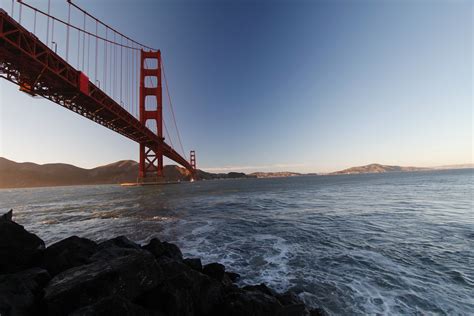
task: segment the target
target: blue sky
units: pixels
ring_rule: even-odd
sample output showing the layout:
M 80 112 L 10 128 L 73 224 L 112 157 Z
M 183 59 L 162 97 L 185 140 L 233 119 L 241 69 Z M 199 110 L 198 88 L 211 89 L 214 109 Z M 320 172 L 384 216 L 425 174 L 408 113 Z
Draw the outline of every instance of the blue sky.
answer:
M 308 172 L 328 171 L 375 162 L 402 165 L 430 166 L 473 162 L 473 4 L 469 1 L 142 1 L 95 1 L 75 0 L 77 4 L 131 37 L 162 50 L 179 128 L 185 149 L 197 150 L 198 167 L 213 171 L 226 170 L 290 170 Z M 0 79 L 0 155 L 17 161 L 64 162 L 89 168 L 119 160 L 138 158 L 138 145 L 48 101 L 31 98 L 6 81 Z M 52 1 L 52 13 L 65 17 L 66 1 Z M 1 0 L 2 7 L 11 12 L 11 1 Z M 171 127 L 171 118 L 168 114 L 166 121 Z

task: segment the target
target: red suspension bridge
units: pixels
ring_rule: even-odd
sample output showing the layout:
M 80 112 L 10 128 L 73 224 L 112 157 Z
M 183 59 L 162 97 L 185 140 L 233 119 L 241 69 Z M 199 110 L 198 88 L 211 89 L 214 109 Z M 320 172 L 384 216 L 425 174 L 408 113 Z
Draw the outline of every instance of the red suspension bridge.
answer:
M 163 178 L 163 155 L 186 168 L 190 173 L 192 179 L 196 178 L 196 163 L 195 152 L 191 150 L 189 162 L 186 157 L 177 126 L 168 86 L 162 57 L 160 51 L 139 43 L 104 23 L 75 4 L 71 0 L 67 0 L 67 18 L 62 19 L 51 14 L 51 1 L 47 0 L 47 8 L 40 9 L 22 0 L 12 0 L 10 13 L 5 9 L 0 9 L 0 76 L 5 79 L 18 85 L 20 90 L 33 96 L 43 97 L 49 100 L 129 138 L 140 144 L 140 151 L 138 182 L 160 182 Z M 169 106 L 169 110 L 176 132 L 180 153 L 174 148 L 170 134 L 163 118 L 163 81 Z

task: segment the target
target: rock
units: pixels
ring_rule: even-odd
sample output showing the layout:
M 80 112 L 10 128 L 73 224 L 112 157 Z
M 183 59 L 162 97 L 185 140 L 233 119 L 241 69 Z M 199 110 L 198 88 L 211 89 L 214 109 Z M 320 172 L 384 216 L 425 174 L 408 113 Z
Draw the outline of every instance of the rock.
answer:
M 157 238 L 152 238 L 148 244 L 142 247 L 144 249 L 150 252 L 157 258 L 164 256 L 177 260 L 181 261 L 183 258 L 181 251 L 177 246 L 171 243 L 166 242 L 162 242 Z
M 279 294 L 275 291 L 267 287 L 265 284 L 262 283 L 258 285 L 247 285 L 242 288 L 248 291 L 256 291 L 261 292 L 270 296 L 277 297 L 278 295 Z
M 192 284 L 185 274 L 183 273 L 168 279 L 157 287 L 146 293 L 137 299 L 137 302 L 141 305 L 149 309 L 158 310 L 166 315 L 173 316 L 189 316 L 194 315 L 194 305 L 192 295 Z
M 165 281 L 158 286 L 141 297 L 137 302 L 149 309 L 157 309 L 168 315 L 208 315 L 215 307 L 219 303 L 223 293 L 223 288 L 221 284 L 208 276 L 196 271 L 185 264 L 167 257 L 164 257 L 158 261 L 166 277 Z
M 34 268 L 13 274 L 0 275 L 0 315 L 28 315 L 35 314 L 38 308 L 39 298 L 41 294 L 41 290 L 51 278 L 46 270 L 38 268 Z
M 237 282 L 240 278 L 241 277 L 240 274 L 233 272 L 225 272 L 226 274 L 233 283 Z
M 34 266 L 34 264 L 39 258 L 45 246 L 44 242 L 37 236 L 25 230 L 23 226 L 11 221 L 12 215 L 12 211 L 11 211 L 1 217 L 0 224 L 0 274 L 14 273 Z
M 10 211 L 1 216 L 0 217 L 0 221 L 5 221 L 10 222 L 14 220 L 12 220 L 13 216 L 13 210 L 11 209 Z
M 142 307 L 138 305 L 134 304 L 128 300 L 116 295 L 108 297 L 99 300 L 97 303 L 83 307 L 69 314 L 71 316 L 110 316 L 117 315 L 132 316 L 151 315 L 148 311 Z
M 98 247 L 96 243 L 88 239 L 72 236 L 47 247 L 44 253 L 41 266 L 48 270 L 49 273 L 53 276 L 68 269 L 90 263 L 90 257 L 97 251 Z
M 281 312 L 280 311 L 280 316 L 310 316 L 310 313 L 306 307 L 305 304 L 301 303 L 302 304 L 292 304 L 283 306 Z
M 191 268 L 195 270 L 195 271 L 202 272 L 203 269 L 201 261 L 199 258 L 187 258 L 182 261 Z
M 90 257 L 90 261 L 106 261 L 125 256 L 129 255 L 133 255 L 139 253 L 143 251 L 139 245 L 124 236 L 120 236 L 109 240 L 99 243 L 97 251 Z
M 225 266 L 221 264 L 217 263 L 212 263 L 205 265 L 203 268 L 203 273 L 219 281 L 222 281 L 224 277 L 225 273 Z
M 48 315 L 60 315 L 69 313 L 83 306 L 94 304 L 102 298 L 113 295 L 119 295 L 126 299 L 132 300 L 149 290 L 155 288 L 163 279 L 163 275 L 162 271 L 155 261 L 154 257 L 145 251 L 136 251 L 134 254 L 116 258 L 106 261 L 98 261 L 67 270 L 59 274 L 52 279 L 45 290 L 44 302 L 46 303 Z
M 228 292 L 224 297 L 221 303 L 213 313 L 216 315 L 241 316 L 251 315 L 255 316 L 278 315 L 283 311 L 282 306 L 276 298 L 259 291 L 246 291 L 242 289 L 234 289 Z
M 114 247 L 123 248 L 134 249 L 138 250 L 142 248 L 136 243 L 128 239 L 127 237 L 123 236 L 119 236 L 114 238 L 113 238 L 100 243 L 99 244 L 99 248 L 102 249 L 106 249 Z
M 310 316 L 324 316 L 329 315 L 321 308 L 314 308 L 316 309 L 311 309 L 310 312 Z
M 303 301 L 299 298 L 300 297 L 293 292 L 289 291 L 286 292 L 281 294 L 277 294 L 276 297 L 280 302 L 283 306 L 284 305 L 303 304 Z

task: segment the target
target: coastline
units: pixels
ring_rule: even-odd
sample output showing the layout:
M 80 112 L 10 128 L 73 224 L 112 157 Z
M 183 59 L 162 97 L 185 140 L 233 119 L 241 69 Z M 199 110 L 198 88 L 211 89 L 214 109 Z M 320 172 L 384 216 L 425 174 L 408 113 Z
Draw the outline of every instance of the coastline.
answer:
M 46 247 L 44 241 L 13 221 L 13 211 L 0 216 L 0 315 L 188 315 L 286 315 L 290 316 L 306 315 L 313 316 L 326 314 L 322 309 L 309 309 L 296 294 L 291 292 L 279 293 L 262 284 L 239 287 L 234 283 L 241 277 L 237 272 L 226 271 L 224 264 L 212 263 L 202 266 L 200 258 L 183 258 L 181 251 L 176 245 L 154 238 L 146 245 L 139 245 L 122 235 L 99 243 L 85 238 L 72 236 Z

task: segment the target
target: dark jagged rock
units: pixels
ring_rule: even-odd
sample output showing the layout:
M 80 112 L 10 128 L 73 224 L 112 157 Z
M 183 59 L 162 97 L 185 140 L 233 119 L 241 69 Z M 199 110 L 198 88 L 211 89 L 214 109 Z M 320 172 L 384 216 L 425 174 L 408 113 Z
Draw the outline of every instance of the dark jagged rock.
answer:
M 53 276 L 68 269 L 90 263 L 90 257 L 97 251 L 98 247 L 96 243 L 88 239 L 75 236 L 71 236 L 52 245 L 46 248 L 43 257 L 41 266 L 48 270 L 49 273 Z
M 221 264 L 217 263 L 212 263 L 205 265 L 203 268 L 203 273 L 219 281 L 222 281 L 225 275 L 225 266 Z
M 136 249 L 138 250 L 141 249 L 140 245 L 130 240 L 125 236 L 120 236 L 113 238 L 100 243 L 99 244 L 99 248 L 104 249 L 115 247 L 121 248 Z
M 142 305 L 150 309 L 157 309 L 168 315 L 208 315 L 215 307 L 219 303 L 223 293 L 223 289 L 222 284 L 206 275 L 196 271 L 180 261 L 176 261 L 170 258 L 165 257 L 158 261 L 166 277 L 165 281 L 161 284 L 141 297 L 139 301 Z
M 202 272 L 203 269 L 201 261 L 199 258 L 187 258 L 182 261 L 191 268 L 195 270 L 195 271 Z
M 0 315 L 29 315 L 34 314 L 39 304 L 39 300 L 42 288 L 47 284 L 51 277 L 46 270 L 38 268 L 34 268 L 13 274 L 0 275 Z
M 234 289 L 228 292 L 224 297 L 221 303 L 213 313 L 217 315 L 240 316 L 249 315 L 257 316 L 276 315 L 280 315 L 283 310 L 282 306 L 278 300 L 274 297 L 266 294 L 260 291 L 248 291 L 241 289 Z
M 281 294 L 277 294 L 276 297 L 280 302 L 283 305 L 287 305 L 302 304 L 303 302 L 294 292 L 288 291 L 286 292 Z
M 240 279 L 240 274 L 233 272 L 225 272 L 227 276 L 228 276 L 231 281 L 235 283 L 236 282 Z
M 37 236 L 25 230 L 24 227 L 12 221 L 12 210 L 2 216 L 2 220 L 0 220 L 0 274 L 12 273 L 20 271 L 34 266 L 36 260 L 38 260 L 45 246 L 44 242 Z
M 171 243 L 166 242 L 162 242 L 157 238 L 152 238 L 148 244 L 142 247 L 144 249 L 150 252 L 157 258 L 164 256 L 177 260 L 181 261 L 183 258 L 181 251 L 177 246 Z
M 122 297 L 114 295 L 114 296 L 107 297 L 100 300 L 97 303 L 83 307 L 69 314 L 71 316 L 112 316 L 116 315 L 127 316 L 134 316 L 151 315 L 147 310 L 142 307 L 138 305 L 134 304 L 128 300 Z M 156 316 L 157 316 L 157 312 L 152 315 Z
M 311 316 L 310 311 L 306 308 L 305 304 L 289 304 L 291 305 L 286 305 L 282 307 L 280 314 L 280 316 Z
M 13 210 L 10 210 L 10 211 L 1 216 L 0 217 L 0 221 L 4 221 L 11 222 L 13 217 Z
M 143 251 L 139 245 L 124 236 L 119 236 L 112 239 L 101 242 L 98 246 L 98 251 L 90 257 L 90 261 L 96 261 L 105 260 L 105 261 L 124 256 L 137 254 Z
M 127 299 L 132 300 L 149 290 L 155 287 L 162 281 L 163 275 L 153 256 L 144 251 L 138 251 L 134 254 L 117 258 L 107 261 L 99 261 L 67 270 L 54 277 L 46 287 L 44 299 L 46 303 L 48 314 L 53 315 L 66 314 L 82 306 L 93 304 L 102 298 L 112 295 L 119 295 Z
M 278 295 L 279 294 L 275 291 L 266 286 L 266 285 L 262 283 L 258 285 L 247 285 L 242 288 L 248 291 L 256 291 L 261 292 L 270 296 L 277 297 Z
M 241 289 L 233 283 L 241 276 L 233 272 L 226 272 L 223 264 L 213 263 L 203 266 L 200 259 L 196 258 L 183 259 L 181 251 L 176 245 L 154 238 L 146 245 L 142 247 L 122 236 L 97 244 L 90 240 L 73 236 L 51 245 L 45 251 L 43 241 L 12 221 L 12 213 L 10 212 L 0 217 L 0 291 L 0 316 L 21 315 L 125 315 L 201 315 L 218 316 L 223 315 L 238 316 L 243 315 L 312 316 L 327 315 L 322 309 L 308 310 L 304 303 L 292 292 L 278 293 L 263 284 L 246 286 Z M 35 265 L 47 268 L 28 268 Z
M 310 312 L 310 316 L 327 316 L 328 314 L 321 308 L 314 308 L 316 309 L 311 309 Z

